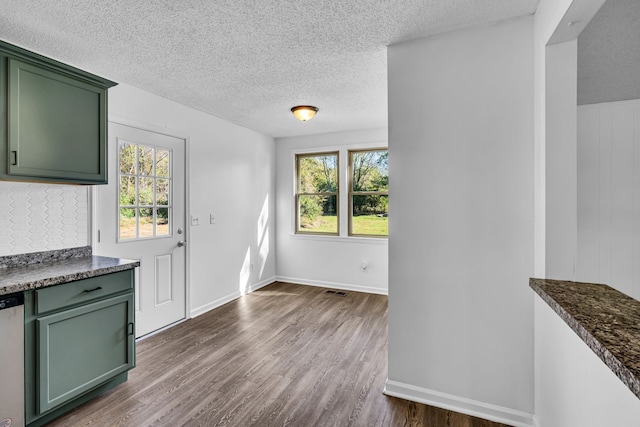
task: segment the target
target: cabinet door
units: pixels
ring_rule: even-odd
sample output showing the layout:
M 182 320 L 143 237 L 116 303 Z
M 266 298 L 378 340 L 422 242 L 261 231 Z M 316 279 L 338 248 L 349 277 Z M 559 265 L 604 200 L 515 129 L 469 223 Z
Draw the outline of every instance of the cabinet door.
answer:
M 106 183 L 106 117 L 107 93 L 105 89 L 55 71 L 44 68 L 13 58 L 8 58 L 7 88 L 8 142 L 8 174 L 12 176 L 37 177 L 62 181 L 72 181 L 80 183 Z
M 135 348 L 133 329 L 134 308 L 133 303 L 133 293 L 126 294 L 39 318 L 36 322 L 39 369 L 37 373 L 38 403 L 38 413 L 43 413 L 72 399 L 134 366 Z

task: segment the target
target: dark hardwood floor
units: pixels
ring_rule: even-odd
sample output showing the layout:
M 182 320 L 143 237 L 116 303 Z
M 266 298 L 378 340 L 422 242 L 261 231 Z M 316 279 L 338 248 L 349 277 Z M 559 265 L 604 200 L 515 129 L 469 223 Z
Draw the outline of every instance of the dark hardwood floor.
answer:
M 382 392 L 387 373 L 387 297 L 350 291 L 346 296 L 324 293 L 327 289 L 277 282 L 230 303 L 139 342 L 137 346 L 137 366 L 131 373 L 127 382 L 49 424 L 53 427 L 106 426 L 296 426 L 431 426 L 490 427 L 503 425 L 449 411 L 385 396 Z

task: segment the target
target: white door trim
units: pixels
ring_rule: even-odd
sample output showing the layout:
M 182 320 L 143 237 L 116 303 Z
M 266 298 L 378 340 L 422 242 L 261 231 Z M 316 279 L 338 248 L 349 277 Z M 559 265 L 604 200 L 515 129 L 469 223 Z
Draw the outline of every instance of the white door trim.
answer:
M 185 258 L 185 320 L 191 318 L 190 279 L 190 228 L 189 224 L 190 214 L 190 148 L 189 137 L 187 133 L 167 129 L 166 127 L 125 118 L 115 115 L 109 114 L 108 121 L 109 122 L 180 139 L 185 141 L 185 228 L 185 238 L 187 243 L 186 247 Z M 92 186 L 90 194 L 91 195 L 90 206 L 91 211 L 90 216 L 90 244 L 93 248 L 93 243 L 98 241 L 97 216 L 97 186 Z

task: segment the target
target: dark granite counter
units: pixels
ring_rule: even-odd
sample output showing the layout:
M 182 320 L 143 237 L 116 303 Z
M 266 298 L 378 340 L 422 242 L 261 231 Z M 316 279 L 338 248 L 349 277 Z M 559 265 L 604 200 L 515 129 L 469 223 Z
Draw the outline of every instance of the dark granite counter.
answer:
M 99 256 L 92 256 L 90 247 L 52 251 L 0 257 L 0 296 L 13 293 L 50 286 L 125 270 L 131 269 L 140 265 L 139 261 Z
M 530 287 L 558 314 L 633 393 L 640 399 L 640 302 L 606 285 L 555 280 L 531 278 Z

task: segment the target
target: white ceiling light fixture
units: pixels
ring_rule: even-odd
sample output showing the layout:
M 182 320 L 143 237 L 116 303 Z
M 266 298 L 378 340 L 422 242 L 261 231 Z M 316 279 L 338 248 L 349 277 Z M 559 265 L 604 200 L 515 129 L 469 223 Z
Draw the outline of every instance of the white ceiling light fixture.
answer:
M 313 106 L 307 105 L 299 105 L 291 108 L 293 115 L 299 120 L 304 122 L 312 119 L 319 110 L 318 108 Z

